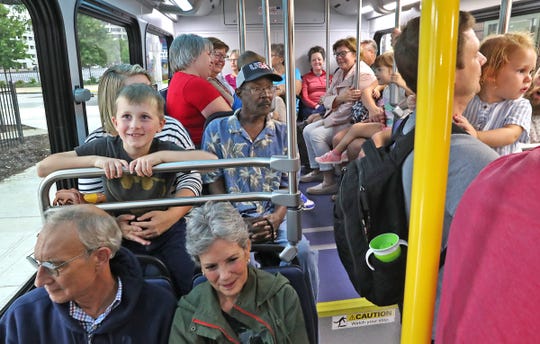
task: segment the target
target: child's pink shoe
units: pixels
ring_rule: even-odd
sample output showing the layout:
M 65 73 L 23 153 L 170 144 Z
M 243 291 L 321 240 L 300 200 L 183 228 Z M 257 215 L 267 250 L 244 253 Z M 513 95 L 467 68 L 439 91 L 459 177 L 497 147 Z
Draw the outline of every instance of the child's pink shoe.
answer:
M 315 158 L 316 162 L 320 164 L 338 164 L 342 162 L 342 155 L 340 154 L 335 154 L 333 150 L 331 150 L 323 155 Z

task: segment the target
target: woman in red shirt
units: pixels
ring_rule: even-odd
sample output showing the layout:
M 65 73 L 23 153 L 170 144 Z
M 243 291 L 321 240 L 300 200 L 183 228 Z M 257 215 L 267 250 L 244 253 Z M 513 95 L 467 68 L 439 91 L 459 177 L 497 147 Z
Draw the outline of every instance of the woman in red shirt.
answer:
M 320 104 L 320 99 L 326 92 L 326 73 L 323 69 L 325 62 L 325 49 L 319 46 L 313 46 L 308 53 L 308 57 L 311 67 L 311 71 L 302 76 L 302 84 L 301 97 L 303 105 L 301 108 L 301 112 L 300 117 L 302 120 L 306 119 L 312 114 L 320 114 L 325 113 L 325 109 L 324 105 Z
M 231 111 L 231 107 L 215 88 L 206 80 L 210 75 L 212 64 L 212 55 L 213 47 L 211 42 L 197 35 L 191 34 L 182 34 L 175 38 L 170 49 L 170 63 L 171 69 L 174 73 L 168 88 L 166 108 L 169 115 L 179 120 L 188 131 L 195 145 L 200 146 L 204 124 L 207 117 L 216 112 L 223 111 Z

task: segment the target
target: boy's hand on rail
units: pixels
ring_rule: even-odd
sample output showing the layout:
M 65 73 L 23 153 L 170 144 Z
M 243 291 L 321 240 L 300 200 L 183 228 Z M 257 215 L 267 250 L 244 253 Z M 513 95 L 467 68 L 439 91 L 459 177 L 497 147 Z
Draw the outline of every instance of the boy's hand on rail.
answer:
M 123 171 L 123 167 L 128 168 L 128 164 L 126 160 L 104 157 L 99 157 L 95 160 L 94 165 L 95 167 L 103 169 L 107 179 L 121 178 Z
M 132 221 L 137 217 L 134 215 L 128 214 L 124 214 L 117 217 L 116 219 L 122 232 L 123 238 L 129 240 L 134 241 L 146 246 L 152 242 L 148 240 L 145 240 L 142 236 L 143 228 L 137 225 L 137 222 Z
M 152 176 L 153 172 L 153 166 L 157 165 L 163 162 L 159 157 L 159 155 L 153 153 L 138 158 L 134 160 L 129 163 L 129 171 L 140 176 L 144 176 L 148 177 Z

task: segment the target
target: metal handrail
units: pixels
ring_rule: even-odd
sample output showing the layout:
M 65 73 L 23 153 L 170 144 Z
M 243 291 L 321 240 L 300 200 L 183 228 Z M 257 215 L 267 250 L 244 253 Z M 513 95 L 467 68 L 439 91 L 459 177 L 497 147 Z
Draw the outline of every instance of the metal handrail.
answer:
M 171 198 L 108 203 L 97 204 L 101 209 L 111 211 L 116 210 L 154 207 L 177 206 L 199 204 L 209 201 L 229 201 L 268 200 L 275 204 L 287 207 L 287 236 L 288 244 L 280 254 L 280 259 L 289 262 L 296 256 L 297 252 L 296 244 L 301 240 L 302 233 L 299 213 L 301 204 L 300 195 L 295 185 L 292 189 L 289 185 L 289 190 L 279 190 L 271 192 L 259 192 L 239 193 L 193 197 Z M 247 166 L 269 167 L 289 174 L 289 183 L 296 183 L 296 174 L 300 168 L 300 162 L 298 156 L 294 158 L 276 155 L 269 158 L 245 158 L 190 161 L 166 163 L 160 164 L 153 167 L 153 172 L 173 172 L 186 170 L 190 171 L 195 170 Z M 56 171 L 50 174 L 41 181 L 38 190 L 38 197 L 42 217 L 45 210 L 50 208 L 50 188 L 58 180 L 82 177 L 100 177 L 104 175 L 104 170 L 97 168 L 79 168 Z M 123 172 L 128 172 L 125 168 Z
M 283 191 L 276 191 L 272 192 L 258 192 L 192 197 L 174 198 L 108 203 L 99 204 L 98 207 L 109 210 L 129 209 L 153 206 L 174 206 L 204 203 L 210 200 L 221 201 L 270 200 L 275 204 L 290 207 L 297 207 L 300 203 L 298 194 L 287 194 Z M 276 155 L 269 158 L 245 158 L 191 161 L 164 163 L 153 167 L 153 172 L 168 172 L 187 171 L 204 169 L 225 168 L 245 166 L 264 167 L 269 167 L 282 172 L 297 172 L 301 166 L 299 160 Z M 54 171 L 41 181 L 38 190 L 38 199 L 41 213 L 50 207 L 49 193 L 53 184 L 61 180 L 84 177 L 88 178 L 104 176 L 104 170 L 97 168 L 79 168 Z M 124 169 L 125 173 L 129 171 Z

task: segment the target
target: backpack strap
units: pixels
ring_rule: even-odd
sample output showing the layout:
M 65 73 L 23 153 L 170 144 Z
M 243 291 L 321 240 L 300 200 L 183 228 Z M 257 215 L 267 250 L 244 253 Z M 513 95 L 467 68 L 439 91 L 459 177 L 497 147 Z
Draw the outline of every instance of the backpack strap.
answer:
M 372 139 L 366 140 L 362 146 L 362 149 L 366 156 L 376 157 L 380 155 L 378 150 L 381 149 L 392 152 L 391 156 L 397 165 L 401 165 L 407 157 L 414 147 L 414 136 L 415 128 L 413 127 L 407 134 L 403 134 L 403 129 L 407 120 L 409 119 L 409 115 L 402 120 L 397 129 L 392 135 L 390 143 L 389 143 L 383 147 L 377 148 Z

